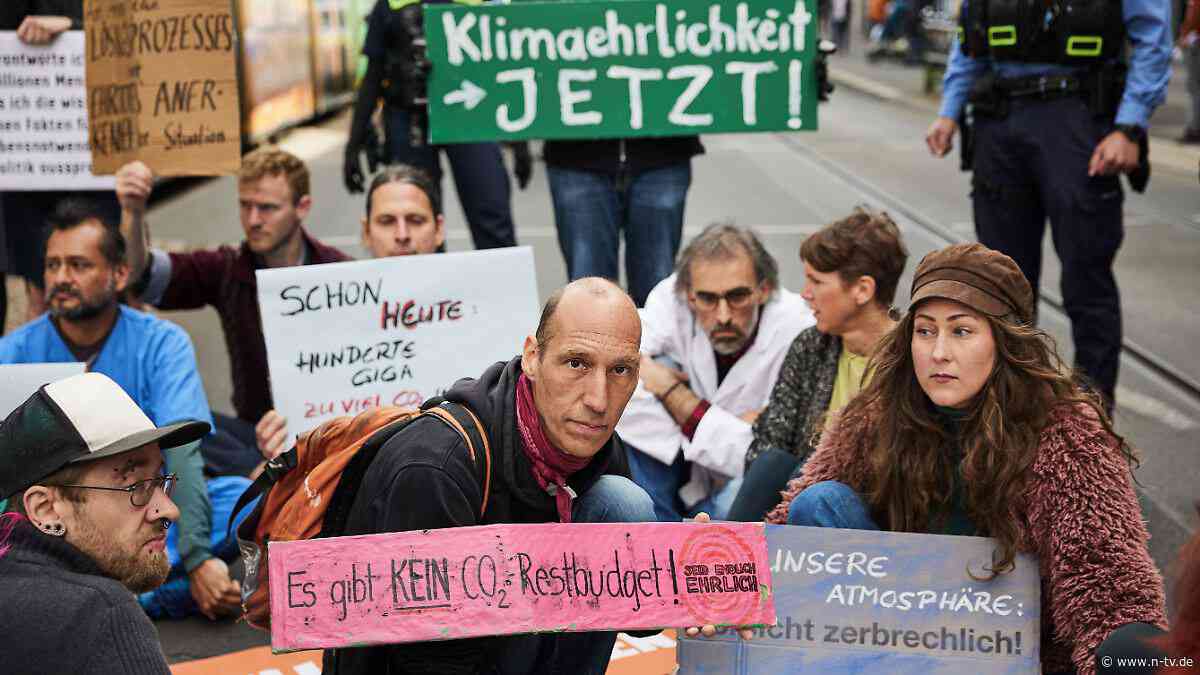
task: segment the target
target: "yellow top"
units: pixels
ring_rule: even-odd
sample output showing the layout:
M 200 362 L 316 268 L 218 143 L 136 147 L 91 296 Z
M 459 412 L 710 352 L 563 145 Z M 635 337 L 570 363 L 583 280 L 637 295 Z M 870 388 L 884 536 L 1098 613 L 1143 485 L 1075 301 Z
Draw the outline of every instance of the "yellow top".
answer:
M 835 412 L 843 407 L 856 396 L 866 383 L 864 379 L 864 373 L 868 357 L 851 353 L 843 344 L 839 358 L 833 390 L 828 409 L 830 413 Z

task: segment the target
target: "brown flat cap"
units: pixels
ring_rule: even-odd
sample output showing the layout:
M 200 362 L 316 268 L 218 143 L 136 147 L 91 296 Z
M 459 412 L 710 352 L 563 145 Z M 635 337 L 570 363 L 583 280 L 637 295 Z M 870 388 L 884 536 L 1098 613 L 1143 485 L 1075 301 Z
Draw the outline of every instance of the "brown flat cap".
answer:
M 1021 323 L 1030 323 L 1034 317 L 1035 298 L 1030 285 L 1018 266 L 1010 257 L 977 243 L 955 245 L 927 254 L 918 265 L 912 284 L 910 308 L 928 298 L 940 298 L 959 302 L 984 314 L 995 317 L 1013 316 Z

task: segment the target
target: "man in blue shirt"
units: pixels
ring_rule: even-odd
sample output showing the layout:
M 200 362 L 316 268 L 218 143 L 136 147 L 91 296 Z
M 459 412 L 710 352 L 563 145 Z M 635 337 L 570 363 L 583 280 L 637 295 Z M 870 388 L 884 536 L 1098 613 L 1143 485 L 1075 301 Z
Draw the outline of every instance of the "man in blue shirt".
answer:
M 925 137 L 933 156 L 946 156 L 969 96 L 974 104 L 973 211 L 979 241 L 1012 256 L 1035 289 L 1038 288 L 1045 221 L 1049 217 L 1054 245 L 1062 264 L 1062 303 L 1071 319 L 1076 367 L 1113 406 L 1122 332 L 1119 295 L 1111 266 L 1123 238 L 1121 174 L 1148 170 L 1138 146 L 1145 144 L 1148 118 L 1164 100 L 1171 67 L 1171 8 L 1168 0 L 964 0 L 961 39 L 954 40 L 943 85 L 941 108 Z M 1132 46 L 1127 71 L 1121 58 L 1126 37 Z
M 0 363 L 85 362 L 89 371 L 103 373 L 119 384 L 159 427 L 186 419 L 213 422 L 190 339 L 180 327 L 117 302 L 128 281 L 124 241 L 115 225 L 105 224 L 97 209 L 84 202 L 65 200 L 50 217 L 45 249 L 44 279 L 48 312 L 0 340 Z M 245 478 L 216 478 L 206 486 L 198 443 L 166 455 L 167 471 L 181 478 L 175 498 L 181 512 L 179 528 L 173 528 L 168 538 L 168 556 L 172 565 L 171 578 L 165 586 L 141 596 L 142 604 L 152 616 L 189 614 L 198 610 L 212 618 L 237 611 L 240 606 L 240 587 L 230 577 L 225 560 L 237 556 L 236 542 L 222 542 L 229 508 L 248 482 Z

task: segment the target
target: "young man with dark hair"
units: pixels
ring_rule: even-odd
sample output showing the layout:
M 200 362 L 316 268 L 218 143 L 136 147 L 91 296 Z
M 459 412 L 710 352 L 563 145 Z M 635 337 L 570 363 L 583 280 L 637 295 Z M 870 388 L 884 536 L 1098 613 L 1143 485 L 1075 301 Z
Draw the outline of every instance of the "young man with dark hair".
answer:
M 223 246 L 213 249 L 170 254 L 149 247 L 150 232 L 145 220 L 147 201 L 153 188 L 153 174 L 141 161 L 124 165 L 117 173 L 117 194 L 122 206 L 122 231 L 128 242 L 127 258 L 133 285 L 144 301 L 161 309 L 196 309 L 209 305 L 219 313 L 230 358 L 236 419 L 217 414 L 216 418 L 220 441 L 206 457 L 211 472 L 218 474 L 247 475 L 262 461 L 254 448 L 254 427 L 272 407 L 266 349 L 260 321 L 255 270 L 344 261 L 350 257 L 310 236 L 302 225 L 312 206 L 308 168 L 298 157 L 277 148 L 264 147 L 245 155 L 237 178 L 241 223 L 245 239 L 239 247 Z
M 376 174 L 366 192 L 366 214 L 362 221 L 362 239 L 364 247 L 376 258 L 437 253 L 444 251 L 445 226 L 438 187 L 425 171 L 406 165 L 393 165 Z M 264 459 L 269 460 L 286 450 L 285 443 L 288 437 L 287 421 L 273 409 L 265 413 L 254 428 L 257 446 Z
M 149 592 L 165 580 L 169 567 L 165 551 L 169 525 L 181 515 L 170 496 L 177 477 L 164 471 L 164 455 L 169 459 L 178 448 L 192 447 L 210 428 L 206 422 L 183 419 L 158 429 L 117 383 L 99 373 L 85 373 L 42 387 L 0 423 L 0 498 L 11 498 L 14 512 L 0 516 L 0 644 L 6 673 L 163 674 L 170 673 L 154 628 L 130 594 Z
M 120 385 L 159 426 L 183 419 L 197 419 L 211 423 L 211 414 L 198 372 L 192 341 L 181 328 L 162 319 L 132 309 L 118 302 L 129 280 L 124 240 L 115 224 L 105 223 L 101 214 L 85 201 L 71 199 L 61 202 L 48 221 L 44 278 L 48 312 L 0 340 L 0 364 L 27 363 L 84 362 L 89 371 L 105 374 Z M 237 583 L 231 580 L 226 563 L 214 553 L 212 505 L 203 473 L 203 464 L 198 441 L 168 457 L 168 470 L 180 477 L 178 501 L 181 514 L 179 533 L 171 541 L 171 556 L 178 582 L 159 593 L 164 598 L 175 589 L 174 600 L 164 603 L 145 598 L 149 611 L 174 615 L 190 613 L 196 607 L 210 617 L 236 610 L 240 601 Z M 226 493 L 240 490 L 236 484 L 227 486 Z M 219 527 L 225 522 L 218 519 L 217 535 L 223 534 Z M 235 556 L 235 550 L 226 552 L 226 559 Z

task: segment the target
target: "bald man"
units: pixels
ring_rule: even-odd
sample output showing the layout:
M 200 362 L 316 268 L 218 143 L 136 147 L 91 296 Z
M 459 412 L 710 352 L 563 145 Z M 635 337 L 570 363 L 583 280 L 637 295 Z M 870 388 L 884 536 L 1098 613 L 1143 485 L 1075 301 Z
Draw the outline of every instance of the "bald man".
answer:
M 485 489 L 484 467 L 473 461 L 459 435 L 440 421 L 421 417 L 386 441 L 367 471 L 347 521 L 346 535 L 392 532 L 503 523 L 580 522 L 654 522 L 654 507 L 648 494 L 629 479 L 625 455 L 613 430 L 638 382 L 641 324 L 634 304 L 625 292 L 607 280 L 585 277 L 554 293 L 545 305 L 536 333 L 526 338 L 521 356 L 493 365 L 477 379 L 460 379 L 444 397 L 473 411 L 488 432 L 492 456 L 490 491 L 484 518 L 479 518 Z M 616 632 L 523 635 L 326 651 L 323 673 L 397 673 L 603 673 L 607 668 Z

